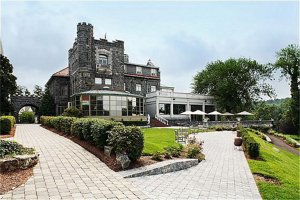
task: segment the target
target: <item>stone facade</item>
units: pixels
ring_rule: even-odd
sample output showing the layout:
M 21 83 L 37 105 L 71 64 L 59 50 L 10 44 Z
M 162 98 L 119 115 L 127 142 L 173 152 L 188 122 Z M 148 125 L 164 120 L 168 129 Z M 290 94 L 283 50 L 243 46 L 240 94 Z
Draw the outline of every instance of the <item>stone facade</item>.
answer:
M 53 74 L 47 83 L 47 85 L 54 99 L 54 100 L 56 107 L 56 115 L 59 115 L 63 113 L 64 109 L 66 109 L 68 105 L 70 93 L 70 79 L 69 75 L 68 68 L 65 68 Z
M 13 106 L 14 110 L 14 115 L 16 119 L 17 123 L 18 121 L 19 113 L 20 109 L 24 107 L 25 106 L 31 106 L 35 108 L 36 108 L 37 113 L 40 111 L 38 111 L 41 105 L 41 98 L 33 95 L 24 96 L 22 95 L 15 95 L 11 97 L 11 102 Z
M 71 96 L 80 92 L 91 90 L 103 90 L 103 89 L 115 91 L 127 91 L 131 93 L 145 96 L 147 93 L 151 91 L 151 86 L 155 86 L 159 90 L 160 82 L 160 77 L 159 68 L 153 65 L 151 62 L 146 65 L 135 64 L 129 63 L 128 55 L 124 54 L 124 42 L 119 40 L 110 42 L 105 39 L 94 39 L 93 34 L 93 28 L 92 24 L 80 23 L 77 26 L 77 37 L 72 47 L 69 51 L 70 86 L 70 94 Z M 156 71 L 152 75 L 151 71 Z M 141 72 L 137 70 L 141 68 Z M 139 83 L 141 87 L 137 86 Z

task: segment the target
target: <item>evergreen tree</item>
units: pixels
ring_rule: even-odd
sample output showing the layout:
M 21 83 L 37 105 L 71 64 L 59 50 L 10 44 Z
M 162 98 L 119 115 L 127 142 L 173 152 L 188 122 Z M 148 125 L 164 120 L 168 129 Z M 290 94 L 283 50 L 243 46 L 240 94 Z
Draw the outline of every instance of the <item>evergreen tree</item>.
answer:
M 0 68 L 0 114 L 4 114 L 7 115 L 11 113 L 13 111 L 12 106 L 9 100 L 9 97 L 14 94 L 17 88 L 16 81 L 17 78 L 13 75 L 13 67 L 10 63 L 9 59 L 3 55 L 1 53 Z
M 55 111 L 55 104 L 53 96 L 52 96 L 48 87 L 46 87 L 45 92 L 42 98 L 41 103 L 40 114 L 44 116 L 55 116 L 56 112 Z

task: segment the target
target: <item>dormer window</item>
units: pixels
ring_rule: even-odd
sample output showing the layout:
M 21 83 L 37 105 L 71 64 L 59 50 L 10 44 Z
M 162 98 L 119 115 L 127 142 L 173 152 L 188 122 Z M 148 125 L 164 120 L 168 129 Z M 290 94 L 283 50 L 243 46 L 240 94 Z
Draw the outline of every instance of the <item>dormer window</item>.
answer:
M 99 58 L 99 64 L 102 65 L 107 65 L 108 63 L 108 59 L 106 55 L 100 55 Z
M 157 70 L 155 69 L 151 69 L 151 75 L 153 76 L 157 76 Z
M 136 70 L 136 74 L 142 74 L 142 67 L 138 67 L 137 65 Z

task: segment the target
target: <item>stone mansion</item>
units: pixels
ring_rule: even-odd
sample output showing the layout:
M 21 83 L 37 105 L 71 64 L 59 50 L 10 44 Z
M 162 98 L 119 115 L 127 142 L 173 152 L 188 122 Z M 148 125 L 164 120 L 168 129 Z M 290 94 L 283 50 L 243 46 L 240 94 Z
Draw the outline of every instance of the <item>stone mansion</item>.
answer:
M 93 25 L 85 23 L 79 23 L 77 26 L 77 35 L 72 47 L 69 51 L 68 62 L 68 66 L 52 75 L 47 84 L 55 100 L 56 108 L 56 114 L 60 115 L 67 106 L 74 106 L 83 110 L 84 116 L 110 116 L 108 117 L 144 116 L 149 113 L 152 117 L 161 115 L 167 118 L 184 117 L 179 113 L 189 110 L 202 110 L 208 112 L 215 110 L 212 97 L 198 94 L 180 93 L 174 92 L 174 88 L 161 86 L 160 81 L 160 72 L 159 67 L 155 66 L 150 60 L 144 64 L 139 64 L 131 63 L 128 56 L 124 51 L 124 42 L 119 40 L 110 42 L 105 39 L 95 39 L 93 33 Z

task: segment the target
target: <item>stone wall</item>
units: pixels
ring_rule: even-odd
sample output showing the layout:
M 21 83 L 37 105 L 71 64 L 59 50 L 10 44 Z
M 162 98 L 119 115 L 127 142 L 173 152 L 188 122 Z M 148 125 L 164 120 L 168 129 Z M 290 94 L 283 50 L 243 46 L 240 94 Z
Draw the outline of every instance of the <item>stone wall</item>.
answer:
M 0 159 L 0 171 L 1 173 L 6 172 L 14 171 L 18 169 L 26 169 L 33 166 L 37 164 L 39 160 L 39 155 L 37 154 L 34 154 L 30 155 L 17 155 L 12 158 L 10 158 Z

